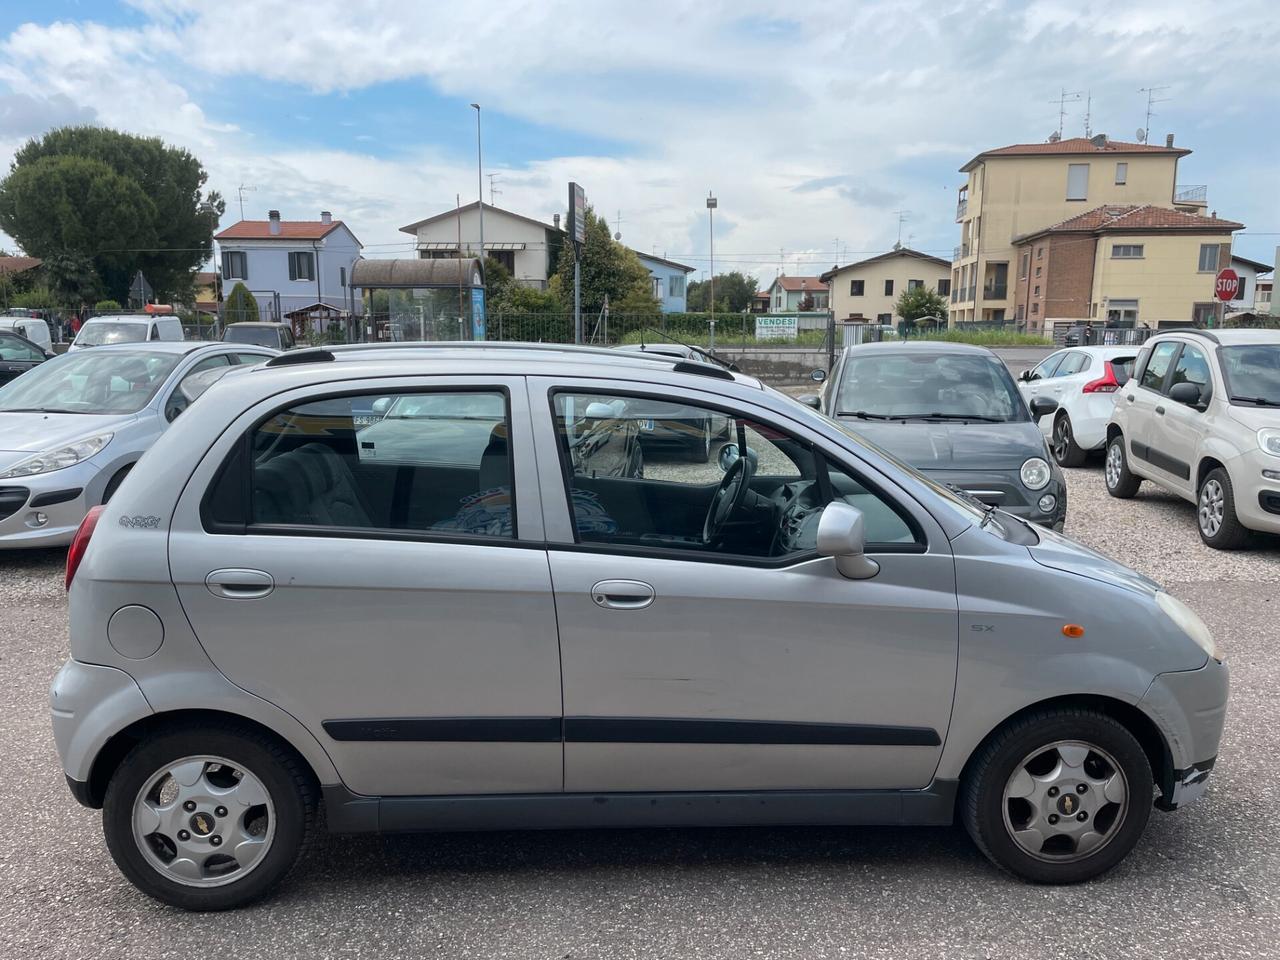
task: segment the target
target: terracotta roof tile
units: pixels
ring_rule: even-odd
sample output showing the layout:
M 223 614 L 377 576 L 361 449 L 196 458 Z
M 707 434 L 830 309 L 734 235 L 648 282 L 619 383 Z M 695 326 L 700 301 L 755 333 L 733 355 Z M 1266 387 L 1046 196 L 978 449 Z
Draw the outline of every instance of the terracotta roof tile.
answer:
M 783 289 L 789 292 L 808 291 L 815 291 L 825 289 L 826 285 L 818 276 L 784 276 L 777 277 L 775 282 L 781 285 Z
M 315 240 L 323 238 L 343 224 L 342 220 L 334 220 L 327 224 L 320 221 L 280 221 L 280 234 L 272 234 L 270 220 L 243 220 L 215 235 L 214 239 L 221 240 L 249 239 L 260 240 L 287 240 L 292 239 Z
M 1101 146 L 1088 137 L 1065 138 L 1059 141 L 1009 145 L 980 153 L 960 169 L 966 171 L 979 161 L 989 157 L 1075 155 L 1086 154 L 1167 154 L 1173 156 L 1182 156 L 1192 153 L 1189 149 L 1178 147 L 1169 147 L 1162 144 L 1134 143 L 1107 139 Z
M 1078 233 L 1181 230 L 1206 233 L 1227 232 L 1243 229 L 1243 224 L 1215 217 L 1192 214 L 1174 209 L 1147 205 L 1112 205 L 1100 206 L 1058 223 L 1017 238 L 1016 243 L 1035 237 L 1058 233 Z
M 19 273 L 40 266 L 42 262 L 41 258 L 22 256 L 0 256 L 0 274 Z

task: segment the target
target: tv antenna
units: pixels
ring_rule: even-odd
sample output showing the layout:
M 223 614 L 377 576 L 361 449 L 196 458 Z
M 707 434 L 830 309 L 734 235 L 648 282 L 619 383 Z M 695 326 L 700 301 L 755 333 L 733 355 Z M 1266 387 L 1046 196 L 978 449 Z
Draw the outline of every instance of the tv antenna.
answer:
M 257 188 L 254 186 L 248 186 L 242 183 L 237 188 L 237 192 L 239 205 L 240 219 L 244 221 L 244 195 L 248 192 L 256 192 Z
M 1059 121 L 1056 131 L 1060 138 L 1063 134 L 1065 125 L 1066 107 L 1067 103 L 1075 103 L 1080 101 L 1082 96 L 1081 92 L 1069 92 L 1061 87 L 1060 96 L 1048 102 L 1059 104 Z
M 901 248 L 902 230 L 904 222 L 909 219 L 911 211 L 907 210 L 894 211 L 897 215 L 898 223 L 897 241 L 894 249 Z
M 618 209 L 615 224 L 615 232 L 614 237 L 615 241 L 620 241 L 622 236 L 621 229 L 622 220 L 621 211 Z
M 1087 92 L 1086 103 L 1086 108 L 1084 116 L 1084 134 L 1086 138 L 1092 138 L 1091 119 L 1091 90 Z
M 502 194 L 503 191 L 495 189 L 495 183 L 499 181 L 500 174 L 496 173 L 489 173 L 485 175 L 489 178 L 490 194 L 490 205 L 494 206 L 494 197 Z
M 1147 93 L 1146 119 L 1144 125 L 1140 130 L 1140 142 L 1147 143 L 1150 137 L 1150 120 L 1152 116 L 1156 115 L 1152 108 L 1154 103 L 1168 102 L 1170 98 L 1156 97 L 1156 94 L 1169 88 L 1167 84 L 1146 88 L 1142 88 L 1138 91 Z

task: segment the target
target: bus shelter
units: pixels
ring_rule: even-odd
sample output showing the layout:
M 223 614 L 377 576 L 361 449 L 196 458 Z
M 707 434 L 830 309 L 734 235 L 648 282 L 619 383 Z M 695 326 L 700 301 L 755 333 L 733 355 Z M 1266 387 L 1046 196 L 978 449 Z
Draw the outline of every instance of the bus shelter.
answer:
M 364 299 L 366 320 L 365 339 L 373 341 L 449 341 L 485 339 L 485 293 L 482 264 L 478 258 L 442 258 L 438 259 L 412 259 L 358 260 L 352 268 L 351 286 L 361 290 Z

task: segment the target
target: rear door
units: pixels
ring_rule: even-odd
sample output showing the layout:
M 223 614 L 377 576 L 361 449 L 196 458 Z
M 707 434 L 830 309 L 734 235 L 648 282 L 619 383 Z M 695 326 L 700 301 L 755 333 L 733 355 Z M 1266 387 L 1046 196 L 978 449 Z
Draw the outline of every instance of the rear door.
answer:
M 319 738 L 349 788 L 366 795 L 406 795 L 553 792 L 562 789 L 561 696 L 558 642 L 522 380 L 517 377 L 434 377 L 307 387 L 265 401 L 238 418 L 199 465 L 179 503 L 169 540 L 172 576 L 190 623 L 212 661 L 231 681 L 293 714 Z M 367 423 L 357 414 L 386 398 L 380 409 L 402 412 Z

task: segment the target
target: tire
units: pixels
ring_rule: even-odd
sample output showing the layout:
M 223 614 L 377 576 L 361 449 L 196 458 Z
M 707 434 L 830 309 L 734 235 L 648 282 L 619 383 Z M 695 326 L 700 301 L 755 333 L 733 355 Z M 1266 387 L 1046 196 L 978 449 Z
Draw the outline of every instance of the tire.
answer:
M 712 434 L 710 418 L 703 421 L 700 436 L 687 448 L 687 457 L 690 462 L 705 464 L 709 462 L 711 458 Z
M 1106 715 L 1083 707 L 1042 710 L 1017 720 L 997 732 L 972 759 L 961 786 L 959 802 L 962 822 L 981 852 L 997 866 L 1027 881 L 1048 884 L 1071 884 L 1093 879 L 1117 865 L 1137 844 L 1149 818 L 1154 796 L 1153 776 L 1148 758 L 1135 737 L 1121 723 Z M 1030 800 L 1019 795 L 1032 786 Z
M 1129 499 L 1136 495 L 1142 481 L 1128 470 L 1124 438 L 1122 434 L 1117 434 L 1107 444 L 1104 467 L 1104 478 L 1108 492 L 1111 496 L 1121 499 Z
M 268 735 L 230 723 L 177 727 L 142 741 L 125 758 L 108 783 L 103 808 L 103 827 L 108 848 L 120 871 L 142 892 L 162 902 L 188 910 L 213 911 L 235 908 L 261 897 L 283 879 L 303 853 L 315 830 L 318 797 L 311 773 L 297 753 Z M 200 768 L 191 785 L 180 789 L 178 779 L 165 773 L 176 768 L 181 778 Z M 144 825 L 135 832 L 135 811 L 158 829 L 143 836 Z M 186 864 L 186 880 L 179 877 L 178 865 Z M 181 789 L 194 799 L 182 801 L 183 793 L 171 794 Z M 190 859 L 178 854 L 191 851 Z
M 1050 444 L 1050 450 L 1054 460 L 1060 467 L 1078 467 L 1083 465 L 1087 458 L 1087 452 L 1076 444 L 1069 417 L 1065 412 L 1059 414 L 1054 420 Z
M 132 463 L 120 469 L 110 480 L 104 491 L 101 503 L 106 505 L 127 476 L 132 468 Z
M 1251 531 L 1240 523 L 1234 505 L 1234 493 L 1230 479 L 1225 469 L 1219 467 L 1212 470 L 1204 477 L 1197 493 L 1196 513 L 1197 527 L 1203 542 L 1210 547 L 1219 550 L 1235 550 L 1247 546 L 1251 539 Z

